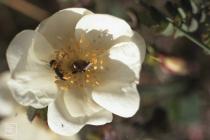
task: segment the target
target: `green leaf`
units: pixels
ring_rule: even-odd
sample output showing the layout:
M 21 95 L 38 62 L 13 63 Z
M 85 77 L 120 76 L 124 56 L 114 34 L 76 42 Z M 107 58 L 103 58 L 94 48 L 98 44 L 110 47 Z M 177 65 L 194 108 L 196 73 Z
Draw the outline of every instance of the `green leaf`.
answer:
M 27 110 L 27 116 L 29 121 L 32 122 L 36 116 L 37 110 L 36 109 L 32 107 L 28 107 Z
M 41 119 L 43 121 L 47 121 L 47 112 L 48 108 L 47 107 L 42 109 L 36 109 L 32 107 L 28 107 L 27 112 L 27 116 L 30 122 L 31 121 L 32 122 L 33 121 L 35 117 L 39 117 L 39 119 Z

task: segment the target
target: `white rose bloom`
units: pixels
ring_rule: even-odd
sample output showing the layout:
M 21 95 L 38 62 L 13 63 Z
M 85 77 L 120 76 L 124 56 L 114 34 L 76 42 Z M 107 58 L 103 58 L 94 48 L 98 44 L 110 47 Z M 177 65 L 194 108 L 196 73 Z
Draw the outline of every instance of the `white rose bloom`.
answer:
M 31 30 L 27 30 L 20 33 L 13 39 L 7 51 L 7 58 L 12 77 L 8 83 L 15 98 L 20 104 L 27 106 L 32 106 L 35 108 L 43 108 L 48 106 L 48 125 L 53 131 L 59 134 L 68 136 L 76 133 L 87 124 L 94 125 L 102 125 L 112 121 L 112 113 L 124 117 L 131 117 L 136 113 L 139 107 L 140 99 L 138 92 L 136 88 L 136 83 L 139 79 L 139 74 L 145 54 L 145 43 L 141 36 L 134 32 L 124 20 L 109 15 L 101 14 L 95 14 L 83 8 L 70 8 L 59 11 L 41 23 L 35 31 Z
M 1 105 L 0 112 L 0 117 L 4 117 L 3 118 L 0 122 L 0 139 L 3 140 L 54 140 L 79 140 L 78 136 L 77 135 L 70 137 L 65 137 L 57 135 L 48 129 L 47 128 L 40 127 L 40 126 L 36 124 L 32 124 L 28 119 L 26 115 L 26 113 L 21 106 L 18 106 L 12 97 L 11 93 L 10 92 L 6 83 L 10 76 L 11 75 L 7 72 L 4 73 L 0 75 L 0 104 Z

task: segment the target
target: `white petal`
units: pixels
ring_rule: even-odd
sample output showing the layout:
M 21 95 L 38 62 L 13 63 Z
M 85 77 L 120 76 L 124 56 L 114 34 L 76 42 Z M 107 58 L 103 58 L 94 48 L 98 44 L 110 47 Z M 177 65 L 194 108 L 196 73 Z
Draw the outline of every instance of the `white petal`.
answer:
M 36 58 L 41 61 L 47 63 L 49 63 L 55 50 L 49 43 L 41 34 L 37 32 L 33 32 L 34 36 L 31 43 L 31 52 L 34 53 Z
M 112 113 L 109 112 L 103 109 L 90 115 L 91 116 L 74 117 L 68 112 L 67 107 L 64 103 L 63 93 L 61 93 L 56 100 L 57 101 L 53 103 L 48 106 L 48 124 L 51 130 L 52 130 L 56 133 L 61 135 L 70 136 L 75 134 L 79 132 L 79 130 L 87 124 L 96 125 L 102 125 L 108 123 L 112 121 Z
M 23 52 L 17 56 L 19 60 L 15 65 L 14 69 L 13 69 L 11 74 L 12 78 L 9 82 L 9 86 L 15 99 L 21 104 L 26 106 L 30 105 L 36 108 L 41 108 L 45 107 L 51 102 L 54 100 L 57 94 L 57 88 L 55 83 L 54 82 L 54 76 L 52 72 L 50 71 L 49 64 L 45 62 L 40 60 L 41 59 L 36 56 L 41 56 L 41 51 L 38 51 L 41 45 L 42 46 L 46 45 L 47 48 L 47 41 L 43 41 L 45 40 L 40 34 L 33 31 L 26 31 L 22 33 L 23 37 L 27 34 L 31 37 L 26 40 L 22 39 L 28 43 L 24 44 L 25 45 L 29 45 L 29 49 L 28 47 L 26 52 L 26 50 L 22 50 Z M 8 60 L 14 60 L 9 58 L 11 56 L 15 56 L 15 50 L 13 49 L 18 49 L 22 46 L 19 39 L 15 39 L 14 43 L 10 48 L 10 52 L 8 49 L 7 57 L 8 55 Z M 18 34 L 17 38 L 22 36 Z M 39 43 L 39 41 L 41 42 L 43 43 Z M 48 52 L 46 52 L 47 56 Z
M 100 87 L 99 87 L 93 91 L 92 96 L 94 100 L 94 101 L 109 111 L 117 115 L 124 117 L 130 117 L 134 115 L 137 111 L 139 107 L 140 99 L 139 94 L 134 84 L 132 85 L 120 84 L 116 82 L 111 82 L 107 84 Z
M 103 125 L 107 123 L 110 123 L 112 121 L 113 117 L 112 113 L 108 111 L 107 111 L 104 109 L 96 113 L 91 115 L 91 116 L 88 117 L 88 121 L 87 124 L 94 125 Z
M 129 25 L 123 20 L 119 18 L 110 15 L 100 14 L 95 14 L 91 15 L 87 15 L 80 19 L 76 26 L 76 32 L 75 30 L 76 37 L 79 42 L 80 39 L 81 46 L 84 48 L 88 46 L 90 47 L 97 48 L 99 47 L 105 49 L 108 47 L 108 48 L 115 44 L 117 42 L 121 41 L 126 38 L 131 37 L 133 34 L 133 32 Z
M 144 40 L 140 34 L 136 32 L 135 32 L 131 39 L 131 42 L 132 40 L 139 49 L 140 53 L 141 62 L 142 64 L 145 58 L 146 52 L 146 44 Z
M 38 26 L 36 30 L 45 36 L 45 37 L 51 44 L 54 48 L 63 47 L 70 44 L 68 44 L 71 38 L 74 39 L 75 36 L 74 35 L 76 23 L 78 22 L 80 18 L 84 16 L 84 15 L 93 14 L 92 12 L 86 9 L 82 8 L 69 8 L 60 11 L 56 13 L 44 21 Z
M 50 52 L 52 52 L 51 46 L 48 43 L 40 34 L 31 30 L 26 30 L 22 32 L 18 34 L 17 34 L 10 44 L 7 51 L 7 59 L 10 71 L 13 72 L 16 67 L 21 59 L 23 58 L 21 57 L 26 57 L 28 54 L 29 56 L 29 49 L 35 49 L 30 53 L 35 53 L 40 59 L 44 59 L 49 57 Z
M 125 42 L 119 43 L 110 48 L 109 54 L 109 58 L 119 61 L 126 65 L 132 70 L 133 70 L 135 74 L 137 79 L 139 79 L 139 73 L 141 69 L 141 63 L 143 62 L 145 55 L 145 50 L 146 52 L 144 40 L 139 36 L 138 35 L 139 39 L 135 39 L 135 42 L 129 41 L 131 42 Z
M 111 60 L 107 60 L 106 65 L 105 63 L 104 70 L 102 71 L 98 71 L 100 72 L 95 73 L 95 76 L 100 85 L 103 85 L 112 82 L 116 82 L 126 84 L 135 82 L 137 80 L 135 74 L 128 66 L 117 60 L 113 60 L 109 59 Z
M 42 79 L 34 79 L 37 81 L 35 82 L 31 82 L 31 80 L 31 78 L 35 78 L 34 77 L 23 77 L 22 79 L 20 80 L 12 80 L 9 82 L 10 88 L 13 94 L 13 95 L 17 102 L 25 106 L 32 106 L 35 108 L 44 108 L 56 98 L 54 93 L 55 93 L 54 88 L 46 81 Z M 25 82 L 27 82 L 28 83 L 24 85 Z M 49 87 L 44 87 L 44 85 L 47 86 Z M 37 86 L 37 88 L 33 87 L 36 86 Z M 47 88 L 51 88 L 52 89 L 47 89 Z M 30 79 L 29 81 L 27 78 L 28 78 Z M 42 88 L 41 86 L 42 83 Z
M 64 101 L 62 95 L 61 95 L 57 98 L 56 102 L 53 103 L 48 106 L 48 124 L 51 130 L 53 130 L 55 133 L 66 136 L 70 136 L 75 134 L 85 125 L 85 121 L 84 118 L 79 118 L 81 117 L 75 118 L 73 118 L 68 112 L 64 104 Z
M 84 90 L 85 89 L 79 88 L 73 88 L 75 89 L 71 89 L 65 93 L 64 94 L 64 102 L 70 114 L 74 117 L 79 117 L 90 116 L 94 113 L 99 111 L 103 109 L 95 103 L 92 99 L 91 97 L 90 90 L 89 92 Z
M 22 58 L 16 68 L 13 72 L 12 78 L 8 83 L 10 90 L 11 90 L 14 97 L 20 104 L 27 106 L 32 106 L 36 108 L 41 108 L 45 107 L 55 99 L 57 94 L 57 87 L 55 83 L 54 82 L 54 77 L 53 73 L 49 70 L 49 66 L 42 63 L 33 57 L 33 55 L 29 55 L 31 56 L 27 56 L 27 58 Z

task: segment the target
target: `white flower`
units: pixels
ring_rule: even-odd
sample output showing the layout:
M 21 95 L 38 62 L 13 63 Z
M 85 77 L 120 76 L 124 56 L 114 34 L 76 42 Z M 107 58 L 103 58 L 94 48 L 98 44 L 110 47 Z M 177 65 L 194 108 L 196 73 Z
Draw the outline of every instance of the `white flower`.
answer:
M 41 127 L 35 123 L 33 124 L 29 121 L 23 108 L 15 102 L 10 92 L 6 83 L 9 79 L 10 75 L 8 72 L 4 72 L 6 73 L 1 74 L 0 79 L 1 83 L 0 84 L 0 106 L 1 104 L 0 113 L 0 118 L 3 117 L 3 118 L 0 122 L 0 139 L 3 140 L 9 139 L 12 140 L 79 140 L 78 136 L 76 135 L 71 137 L 67 137 L 59 136 L 55 134 L 46 127 L 46 128 Z
M 72 135 L 76 133 L 87 124 L 94 125 L 102 125 L 112 121 L 112 113 L 124 117 L 130 117 L 134 115 L 139 108 L 140 98 L 136 88 L 136 83 L 139 79 L 139 74 L 145 54 L 145 43 L 141 36 L 134 32 L 124 20 L 109 15 L 101 14 L 95 14 L 85 9 L 79 8 L 72 8 L 59 11 L 41 23 L 35 31 L 27 30 L 20 33 L 13 39 L 7 51 L 7 58 L 10 70 L 12 74 L 12 78 L 9 82 L 10 88 L 16 100 L 21 104 L 27 106 L 32 106 L 35 108 L 43 108 L 48 106 L 48 126 L 55 132 L 62 135 Z

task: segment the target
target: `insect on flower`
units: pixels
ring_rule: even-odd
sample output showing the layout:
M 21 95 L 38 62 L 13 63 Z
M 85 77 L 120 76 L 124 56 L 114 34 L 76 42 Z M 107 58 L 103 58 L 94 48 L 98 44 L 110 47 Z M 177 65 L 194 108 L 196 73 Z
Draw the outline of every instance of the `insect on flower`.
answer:
M 50 67 L 53 68 L 53 69 L 56 74 L 61 80 L 65 80 L 64 77 L 63 71 L 59 68 L 59 65 L 56 60 L 51 60 L 50 63 Z
M 74 74 L 78 73 L 79 72 L 85 72 L 92 64 L 89 62 L 87 62 L 83 60 L 78 60 L 74 62 L 73 63 L 71 67 L 73 75 Z

